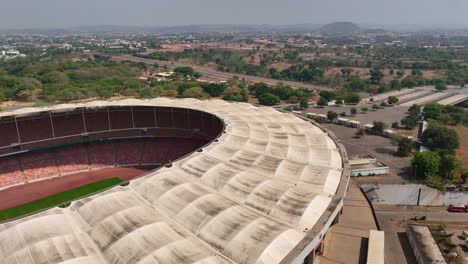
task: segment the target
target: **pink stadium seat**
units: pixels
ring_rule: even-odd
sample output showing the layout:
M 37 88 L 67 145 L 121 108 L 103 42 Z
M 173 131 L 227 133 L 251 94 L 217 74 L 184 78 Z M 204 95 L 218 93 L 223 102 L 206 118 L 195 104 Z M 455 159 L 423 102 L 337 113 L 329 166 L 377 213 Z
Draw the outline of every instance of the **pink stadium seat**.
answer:
M 80 145 L 78 146 L 74 146 L 62 148 L 57 149 L 56 153 L 57 159 L 57 163 L 59 170 L 62 174 L 68 174 L 86 170 L 88 169 L 88 161 L 87 152 L 85 146 Z
M 123 165 L 121 166 L 140 164 L 141 160 L 142 151 L 143 151 L 144 142 L 132 140 L 133 141 L 123 141 L 119 144 L 117 160 L 118 165 Z
M 95 143 L 90 145 L 89 148 L 89 158 L 92 169 L 108 167 L 111 167 L 115 165 L 115 153 L 114 146 L 112 142 L 106 142 L 102 143 Z
M 18 161 L 14 158 L 4 158 L 0 160 L 0 187 L 4 187 L 19 184 L 24 182 L 24 177 L 22 172 L 21 171 Z

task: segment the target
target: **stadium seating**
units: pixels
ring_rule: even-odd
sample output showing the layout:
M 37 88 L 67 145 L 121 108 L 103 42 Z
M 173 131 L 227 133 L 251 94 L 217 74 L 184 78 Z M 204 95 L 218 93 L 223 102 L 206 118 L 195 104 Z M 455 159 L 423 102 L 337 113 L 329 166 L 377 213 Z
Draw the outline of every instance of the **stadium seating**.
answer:
M 24 182 L 24 177 L 16 157 L 12 157 L 10 158 L 1 158 L 0 161 L 0 188 L 2 187 L 14 185 Z
M 143 142 L 139 140 L 135 140 L 131 141 L 124 141 L 120 142 L 118 149 L 117 162 L 117 164 L 122 166 L 140 164 L 141 160 L 142 153 L 144 145 L 144 142 Z
M 24 157 L 21 157 L 21 161 L 23 165 L 24 170 L 24 174 L 28 181 L 33 181 L 46 178 L 54 177 L 59 175 L 59 170 L 56 164 L 55 158 L 53 157 L 52 152 L 44 151 L 32 152 L 34 153 L 25 154 Z
M 86 147 L 82 145 L 77 145 L 79 146 L 74 146 L 59 148 L 56 150 L 57 162 L 58 168 L 61 174 L 68 174 L 86 170 L 88 169 L 88 159 Z
M 115 165 L 115 153 L 114 144 L 111 142 L 104 142 L 102 143 L 96 143 L 90 144 L 88 149 L 89 153 L 89 159 L 91 166 L 92 169 L 102 168 L 107 167 L 111 167 Z

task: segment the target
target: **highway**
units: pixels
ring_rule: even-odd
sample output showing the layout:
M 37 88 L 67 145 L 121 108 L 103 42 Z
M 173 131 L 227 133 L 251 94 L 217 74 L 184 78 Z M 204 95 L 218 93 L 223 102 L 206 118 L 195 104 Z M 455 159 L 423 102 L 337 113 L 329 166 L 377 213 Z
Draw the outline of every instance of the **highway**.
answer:
M 242 78 L 249 81 L 256 82 L 262 82 L 266 83 L 270 85 L 276 85 L 279 81 L 294 88 L 302 88 L 306 89 L 319 91 L 320 90 L 327 90 L 331 91 L 334 90 L 333 88 L 320 86 L 299 82 L 278 80 L 269 78 L 255 76 L 242 74 L 223 72 L 217 70 L 209 67 L 192 64 L 184 64 L 176 62 L 166 61 L 162 61 L 137 57 L 130 55 L 125 54 L 121 55 L 112 55 L 112 60 L 127 60 L 137 62 L 141 62 L 152 65 L 156 63 L 160 66 L 165 66 L 170 69 L 187 66 L 191 67 L 195 70 L 203 74 L 207 78 L 213 78 L 223 80 L 231 79 L 235 76 Z

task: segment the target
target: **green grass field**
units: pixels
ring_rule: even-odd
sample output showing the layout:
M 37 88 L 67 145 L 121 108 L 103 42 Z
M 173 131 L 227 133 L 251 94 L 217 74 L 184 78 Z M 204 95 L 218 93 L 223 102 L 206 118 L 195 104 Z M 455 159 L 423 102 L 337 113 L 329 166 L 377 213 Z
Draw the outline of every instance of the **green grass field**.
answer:
M 111 178 L 96 182 L 73 189 L 44 198 L 28 203 L 0 211 L 0 222 L 19 217 L 28 215 L 50 208 L 57 206 L 66 207 L 62 205 L 68 205 L 70 201 L 76 200 L 76 199 L 93 194 L 97 192 L 123 183 L 122 179 L 116 178 Z

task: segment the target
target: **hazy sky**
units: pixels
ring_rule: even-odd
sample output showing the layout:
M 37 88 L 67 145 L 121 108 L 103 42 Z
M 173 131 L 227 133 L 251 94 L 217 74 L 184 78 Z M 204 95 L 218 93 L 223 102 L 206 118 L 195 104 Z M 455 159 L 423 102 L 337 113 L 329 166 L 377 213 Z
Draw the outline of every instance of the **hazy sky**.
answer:
M 48 27 L 59 28 L 88 25 L 135 25 L 148 26 L 171 25 L 204 24 L 289 24 L 312 23 L 320 24 L 338 21 L 350 21 L 362 24 L 417 24 L 468 25 L 468 0 L 74 0 L 0 0 L 0 28 L 19 28 Z

